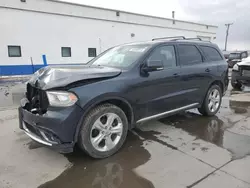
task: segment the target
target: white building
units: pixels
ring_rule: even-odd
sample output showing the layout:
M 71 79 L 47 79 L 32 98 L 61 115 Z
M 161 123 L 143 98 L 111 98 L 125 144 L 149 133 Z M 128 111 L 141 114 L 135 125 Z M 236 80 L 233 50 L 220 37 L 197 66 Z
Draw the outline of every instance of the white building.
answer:
M 85 63 L 98 54 L 108 48 L 118 44 L 136 41 L 150 40 L 155 37 L 174 36 L 199 37 L 208 40 L 213 40 L 216 36 L 217 27 L 215 26 L 184 21 L 138 14 L 121 11 L 63 2 L 55 0 L 0 0 L 0 75 L 29 74 L 41 67 L 47 64 L 76 64 Z

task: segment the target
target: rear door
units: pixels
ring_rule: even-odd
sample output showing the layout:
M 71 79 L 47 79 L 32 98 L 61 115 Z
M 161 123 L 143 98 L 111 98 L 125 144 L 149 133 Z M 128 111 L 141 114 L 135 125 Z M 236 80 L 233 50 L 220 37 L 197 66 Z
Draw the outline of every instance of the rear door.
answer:
M 180 86 L 182 90 L 182 93 L 184 93 L 183 97 L 185 102 L 184 102 L 183 106 L 186 105 L 197 103 L 201 103 L 204 97 L 204 90 L 209 81 L 209 77 L 206 74 L 206 70 L 204 67 L 204 61 L 205 59 L 197 45 L 192 44 L 188 44 L 184 43 L 186 44 L 178 44 L 178 51 L 179 63 L 181 67 L 181 73 L 180 75 L 181 79 Z
M 200 45 L 199 47 L 203 53 L 205 57 L 204 65 L 205 71 L 205 76 L 210 80 L 209 85 L 206 85 L 207 89 L 209 87 L 211 82 L 214 80 L 221 80 L 226 84 L 228 81 L 228 73 L 227 71 L 225 72 L 227 64 L 226 63 L 222 56 L 217 49 L 211 46 Z M 222 79 L 224 78 L 225 80 L 223 81 Z

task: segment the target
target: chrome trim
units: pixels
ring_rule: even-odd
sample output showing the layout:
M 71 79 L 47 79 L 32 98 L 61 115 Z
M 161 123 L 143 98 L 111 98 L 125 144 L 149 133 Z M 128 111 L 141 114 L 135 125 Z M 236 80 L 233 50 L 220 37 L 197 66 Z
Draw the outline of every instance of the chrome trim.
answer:
M 48 138 L 43 131 L 39 130 L 41 134 L 45 140 L 52 144 L 58 144 L 58 143 L 48 139 Z
M 162 66 L 161 68 L 156 68 L 156 70 L 159 70 L 157 71 L 162 70 L 163 70 Z
M 147 121 L 153 119 L 169 114 L 180 111 L 192 108 L 193 107 L 199 105 L 199 103 L 194 103 L 192 104 L 178 108 L 168 111 L 161 113 L 151 116 L 143 118 L 137 121 L 136 123 L 139 123 Z
M 34 140 L 40 143 L 48 146 L 52 146 L 52 144 L 43 140 L 34 134 L 29 131 L 28 129 L 25 125 L 25 123 L 23 123 L 23 126 L 25 134 L 27 135 Z

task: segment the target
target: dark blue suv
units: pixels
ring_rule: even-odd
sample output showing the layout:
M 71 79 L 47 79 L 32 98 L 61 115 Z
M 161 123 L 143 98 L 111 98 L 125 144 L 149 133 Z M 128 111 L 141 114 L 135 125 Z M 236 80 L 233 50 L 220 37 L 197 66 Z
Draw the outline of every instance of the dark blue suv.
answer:
M 157 119 L 197 107 L 200 113 L 207 116 L 215 115 L 220 108 L 222 97 L 228 87 L 228 65 L 216 44 L 183 37 L 173 39 L 167 38 L 156 39 L 152 41 L 127 44 L 114 47 L 104 52 L 85 65 L 73 66 L 49 66 L 41 69 L 34 74 L 27 85 L 26 98 L 22 99 L 19 110 L 20 128 L 24 130 L 26 134 L 36 141 L 62 152 L 72 152 L 76 142 L 81 149 L 94 158 L 106 158 L 119 150 L 125 141 L 128 130 L 134 128 L 136 124 L 145 122 L 152 119 Z

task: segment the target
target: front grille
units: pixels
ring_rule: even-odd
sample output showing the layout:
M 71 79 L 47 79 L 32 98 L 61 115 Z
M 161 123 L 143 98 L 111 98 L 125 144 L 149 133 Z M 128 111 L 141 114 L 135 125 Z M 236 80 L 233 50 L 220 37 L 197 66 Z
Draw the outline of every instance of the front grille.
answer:
M 242 70 L 242 75 L 245 76 L 249 76 L 250 78 L 250 70 Z
M 29 103 L 27 109 L 33 113 L 37 113 L 42 114 L 46 112 L 49 104 L 46 93 L 45 91 L 34 87 L 30 84 L 28 82 L 27 86 L 26 97 L 29 101 Z
M 240 71 L 242 76 L 250 76 L 250 66 L 240 66 Z

